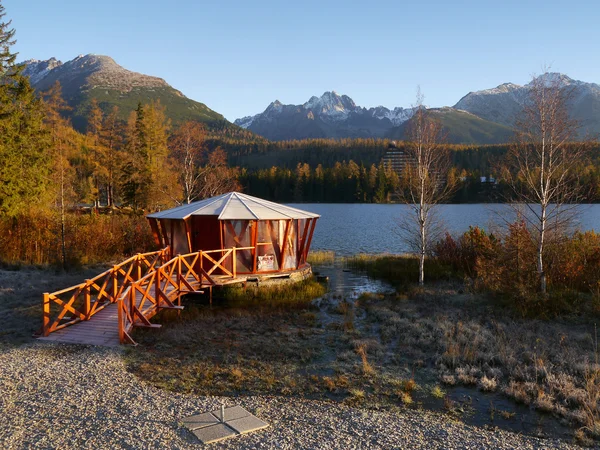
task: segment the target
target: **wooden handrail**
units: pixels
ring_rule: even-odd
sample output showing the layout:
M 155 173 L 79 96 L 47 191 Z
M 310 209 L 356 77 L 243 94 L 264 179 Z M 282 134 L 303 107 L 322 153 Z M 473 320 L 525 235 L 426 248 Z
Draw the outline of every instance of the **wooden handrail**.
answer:
M 88 320 L 94 315 L 109 304 L 117 302 L 120 295 L 134 278 L 141 275 L 142 271 L 147 272 L 152 272 L 162 263 L 169 250 L 169 246 L 159 251 L 137 254 L 131 257 L 96 276 L 80 284 L 51 293 L 43 293 L 43 318 L 41 334 L 47 336 L 52 332 L 83 320 Z M 51 319 L 54 306 L 54 320 Z M 112 281 L 112 290 L 109 286 Z M 133 272 L 135 266 L 137 271 Z M 60 298 L 62 296 L 69 299 Z
M 148 320 L 162 309 L 172 308 L 180 309 L 180 297 L 182 292 L 194 291 L 199 286 L 212 286 L 216 284 L 213 273 L 218 270 L 234 280 L 237 276 L 237 252 L 241 250 L 252 250 L 256 247 L 252 246 L 193 252 L 167 259 L 170 251 L 169 246 L 159 251 L 135 255 L 100 274 L 77 285 L 51 293 L 45 293 L 43 297 L 43 311 L 42 334 L 46 336 L 53 332 L 83 320 L 89 320 L 110 303 L 117 303 L 119 336 L 120 342 L 135 344 L 131 336 L 132 329 L 136 326 L 157 327 Z M 232 258 L 230 270 L 225 264 L 230 256 Z M 207 262 L 211 266 L 205 269 Z
M 162 309 L 180 309 L 179 300 L 182 291 L 193 291 L 194 287 L 188 278 L 192 277 L 198 285 L 202 287 L 204 278 L 210 285 L 215 284 L 210 275 L 219 268 L 234 280 L 237 275 L 235 254 L 239 250 L 250 250 L 255 247 L 231 248 L 206 251 L 200 251 L 176 256 L 137 280 L 131 282 L 124 293 L 118 298 L 119 318 L 119 335 L 121 343 L 136 344 L 131 336 L 133 328 L 137 326 L 148 327 L 156 327 L 148 320 Z M 232 271 L 228 270 L 223 264 L 229 256 L 233 256 Z M 213 264 L 210 269 L 206 270 L 202 267 L 204 261 L 209 261 Z M 221 252 L 221 258 L 215 259 L 208 255 Z M 173 303 L 176 297 L 178 300 L 178 304 Z

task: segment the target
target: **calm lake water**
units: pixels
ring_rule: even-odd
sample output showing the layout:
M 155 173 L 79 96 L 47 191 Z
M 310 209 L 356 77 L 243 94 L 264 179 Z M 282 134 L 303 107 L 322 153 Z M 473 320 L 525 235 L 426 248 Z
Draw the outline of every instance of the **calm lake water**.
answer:
M 338 256 L 346 256 L 359 253 L 402 253 L 408 250 L 399 237 L 397 224 L 400 218 L 409 212 L 408 205 L 388 204 L 291 204 L 289 205 L 322 215 L 316 227 L 311 247 L 314 250 L 334 250 Z M 443 219 L 446 229 L 453 234 L 458 234 L 467 230 L 470 225 L 479 226 L 488 230 L 498 226 L 504 218 L 514 216 L 513 212 L 508 206 L 500 204 L 462 204 L 460 205 L 440 205 L 438 214 Z M 600 229 L 600 205 L 583 205 L 578 207 L 577 221 L 576 225 L 580 230 Z

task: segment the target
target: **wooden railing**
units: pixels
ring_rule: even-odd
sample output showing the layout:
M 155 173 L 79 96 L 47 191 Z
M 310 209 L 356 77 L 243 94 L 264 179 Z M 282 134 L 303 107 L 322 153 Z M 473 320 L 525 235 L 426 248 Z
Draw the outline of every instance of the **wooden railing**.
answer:
M 201 251 L 183 255 L 178 255 L 154 270 L 136 280 L 132 280 L 129 285 L 117 299 L 118 307 L 119 336 L 121 343 L 136 344 L 131 335 L 134 327 L 144 327 L 157 328 L 161 325 L 152 324 L 149 319 L 163 309 L 182 309 L 181 302 L 181 295 L 196 292 L 204 286 L 212 286 L 237 277 L 237 251 L 254 249 L 254 247 L 244 247 L 206 251 Z M 216 270 L 220 270 L 218 282 L 214 280 Z M 231 264 L 227 264 L 229 258 L 231 258 Z
M 45 293 L 43 297 L 43 318 L 42 335 L 46 336 L 55 331 L 84 320 L 88 320 L 109 304 L 117 302 L 132 283 L 137 281 L 154 272 L 159 267 L 163 265 L 169 256 L 169 246 L 158 251 L 135 255 L 110 269 L 80 284 L 52 293 Z

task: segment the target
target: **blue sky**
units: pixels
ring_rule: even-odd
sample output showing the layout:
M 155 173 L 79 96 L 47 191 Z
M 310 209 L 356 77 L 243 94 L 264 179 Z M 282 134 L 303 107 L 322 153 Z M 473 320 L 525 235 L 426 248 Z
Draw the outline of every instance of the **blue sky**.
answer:
M 427 106 L 453 105 L 469 91 L 493 87 L 505 82 L 524 84 L 545 64 L 576 79 L 600 83 L 600 61 L 598 57 L 600 1 L 563 2 L 548 1 L 392 1 L 296 1 L 105 0 L 98 2 L 83 0 L 1 0 L 17 31 L 19 59 L 46 59 L 53 56 L 66 62 L 80 54 L 94 53 L 108 55 L 128 69 L 161 77 L 189 97 L 202 102 L 231 120 L 263 111 L 272 100 L 297 104 L 330 89 L 348 95 L 360 106 L 409 106 L 414 103 L 416 88 L 420 84 Z

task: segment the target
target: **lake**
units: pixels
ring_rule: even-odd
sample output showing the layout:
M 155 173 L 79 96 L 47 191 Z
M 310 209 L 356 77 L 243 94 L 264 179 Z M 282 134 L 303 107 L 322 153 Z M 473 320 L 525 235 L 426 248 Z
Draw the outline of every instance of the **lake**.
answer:
M 317 223 L 311 247 L 312 250 L 334 250 L 338 256 L 346 256 L 358 253 L 401 253 L 409 251 L 398 234 L 397 224 L 401 216 L 408 213 L 410 207 L 399 204 L 308 204 L 291 204 L 291 206 L 316 213 L 322 216 Z M 482 227 L 488 230 L 492 229 L 505 218 L 515 216 L 507 205 L 497 204 L 461 204 L 459 205 L 439 205 L 439 213 L 448 231 L 453 234 L 458 234 L 468 230 L 469 225 Z M 600 229 L 600 205 L 579 205 L 576 225 L 580 230 Z

